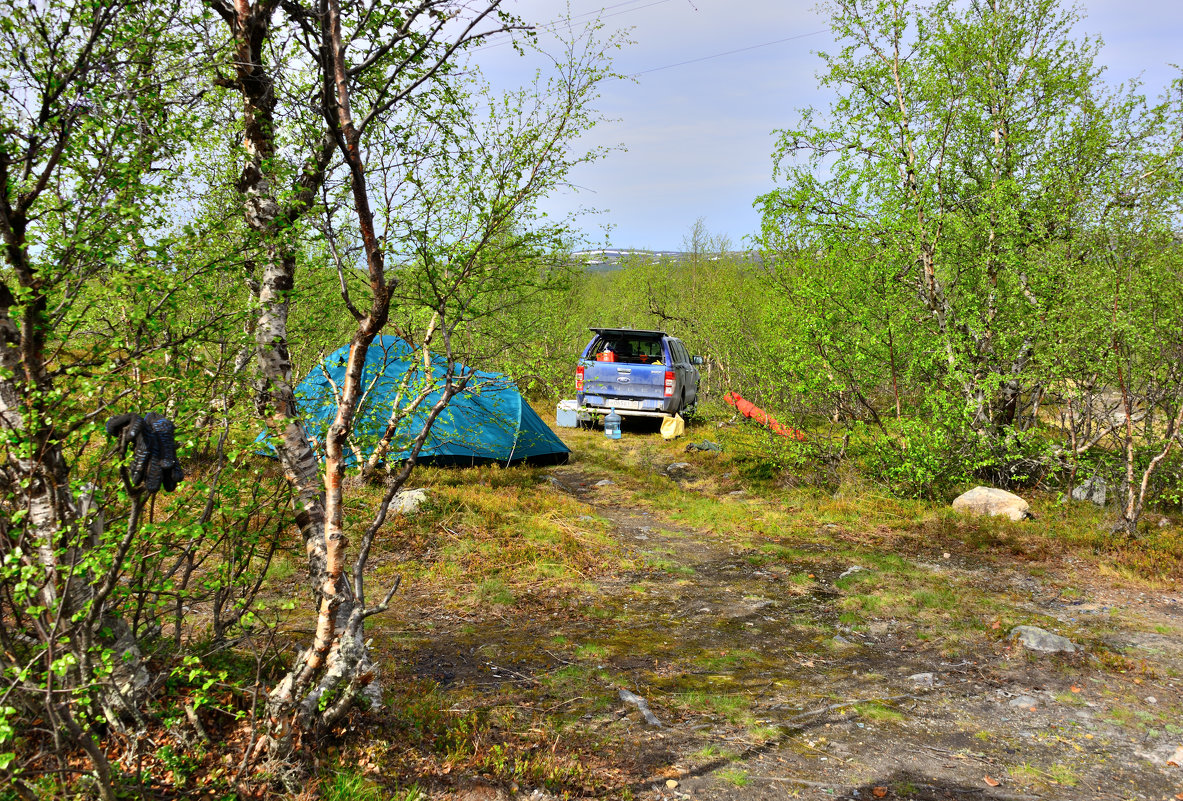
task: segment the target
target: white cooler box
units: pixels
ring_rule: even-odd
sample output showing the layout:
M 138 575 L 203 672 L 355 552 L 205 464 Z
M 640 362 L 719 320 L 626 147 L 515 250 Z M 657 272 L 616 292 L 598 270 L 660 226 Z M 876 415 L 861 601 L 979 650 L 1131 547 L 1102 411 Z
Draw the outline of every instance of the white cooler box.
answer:
M 579 417 L 578 408 L 575 400 L 561 400 L 556 407 L 556 426 L 572 428 L 579 426 Z

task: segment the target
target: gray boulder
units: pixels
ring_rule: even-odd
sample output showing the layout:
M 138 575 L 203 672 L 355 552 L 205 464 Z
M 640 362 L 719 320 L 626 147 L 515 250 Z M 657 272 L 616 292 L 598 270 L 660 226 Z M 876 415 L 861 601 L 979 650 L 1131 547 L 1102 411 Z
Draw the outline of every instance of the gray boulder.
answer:
M 676 480 L 682 479 L 687 477 L 693 467 L 688 463 L 678 462 L 669 465 L 665 471 L 668 476 Z
M 1026 649 L 1043 653 L 1056 653 L 1060 652 L 1071 653 L 1078 651 L 1078 647 L 1068 639 L 1035 626 L 1016 626 L 1009 634 L 1011 640 L 1017 639 Z
M 1004 516 L 1014 521 L 1019 521 L 1032 516 L 1029 510 L 1029 504 L 1019 496 L 1001 489 L 978 486 L 964 493 L 953 501 L 952 508 L 962 513 L 983 516 Z
M 409 515 L 414 514 L 427 499 L 427 494 L 425 489 L 411 489 L 401 491 L 395 495 L 390 506 L 390 513 L 396 515 L 400 514 L 405 515 Z
M 1072 489 L 1072 498 L 1079 501 L 1088 501 L 1100 506 L 1104 506 L 1106 502 L 1107 492 L 1107 486 L 1105 480 L 1099 477 L 1093 477 Z

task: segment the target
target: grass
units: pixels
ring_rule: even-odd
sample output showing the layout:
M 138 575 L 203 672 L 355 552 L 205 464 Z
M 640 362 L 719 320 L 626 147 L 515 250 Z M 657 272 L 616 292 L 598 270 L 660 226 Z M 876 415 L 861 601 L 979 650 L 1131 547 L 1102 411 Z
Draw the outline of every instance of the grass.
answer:
M 689 690 L 691 691 L 671 693 L 670 700 L 676 705 L 688 711 L 718 715 L 730 722 L 739 724 L 750 722 L 751 700 L 745 695 L 734 693 L 717 693 L 701 690 Z
M 294 560 L 285 553 L 279 552 L 273 556 L 269 565 L 266 576 L 268 581 L 280 583 L 285 582 L 292 578 L 298 570 Z
M 638 552 L 591 506 L 546 482 L 546 472 L 528 468 L 418 471 L 415 483 L 429 490 L 425 511 L 383 531 L 384 569 L 400 573 L 421 599 L 466 621 L 427 631 L 426 620 L 399 620 L 397 626 L 420 633 L 399 646 L 407 655 L 449 635 L 481 659 L 511 666 L 526 678 L 473 692 L 455 687 L 428 691 L 390 707 L 397 741 L 442 774 L 476 773 L 576 797 L 597 786 L 602 797 L 623 797 L 628 781 L 608 785 L 596 769 L 633 760 L 641 737 L 632 709 L 623 721 L 616 686 L 650 687 L 647 700 L 666 725 L 700 716 L 750 743 L 781 737 L 781 730 L 757 718 L 755 702 L 781 690 L 765 688 L 781 657 L 739 640 L 723 647 L 707 625 L 672 623 L 665 604 L 694 613 L 702 605 L 718 613 L 724 604 L 697 600 L 696 587 L 715 580 L 714 565 L 686 555 L 696 540 L 724 555 L 733 605 L 775 597 L 768 625 L 761 614 L 745 622 L 782 627 L 802 664 L 848 657 L 825 649 L 839 625 L 864 633 L 887 624 L 900 645 L 948 655 L 976 648 L 1002 649 L 1006 633 L 1017 623 L 1049 624 L 991 585 L 998 567 L 1020 563 L 1025 573 L 1044 571 L 1041 582 L 1063 586 L 1063 599 L 1079 597 L 1117 546 L 1096 528 L 1097 512 L 1071 503 L 1062 508 L 1034 495 L 1038 525 L 963 518 L 929 502 L 890 498 L 853 475 L 841 474 L 832 490 L 784 481 L 784 471 L 755 459 L 749 431 L 710 430 L 673 443 L 641 435 L 610 443 L 597 432 L 565 431 L 582 484 L 609 477 L 615 485 L 584 496 L 601 505 L 616 497 L 631 516 L 649 512 L 653 532 Z M 903 723 L 906 715 L 886 703 L 864 702 L 854 708 L 865 727 Z M 737 757 L 728 745 L 697 742 L 688 757 L 703 763 Z M 1072 769 L 1041 771 L 1031 766 L 1030 780 L 1073 786 Z M 684 453 L 685 442 L 706 437 L 724 444 L 724 454 Z M 678 484 L 661 473 L 673 461 L 692 462 L 694 479 Z M 1003 742 L 979 722 L 968 730 L 986 751 Z M 1117 707 L 1114 722 L 1136 729 L 1147 725 L 1138 712 Z M 738 788 L 750 782 L 746 771 L 731 765 L 715 775 Z M 1129 582 L 1153 580 L 1127 558 L 1115 561 Z M 743 503 L 719 502 L 738 489 L 744 490 Z M 838 580 L 837 575 L 853 564 L 867 569 Z M 1084 699 L 1064 693 L 1059 702 L 1078 706 Z M 1068 567 L 1057 558 L 1069 550 L 1078 561 Z M 1122 656 L 1119 669 L 1135 673 L 1138 667 Z M 760 592 L 744 580 L 758 570 Z
M 584 660 L 591 660 L 600 659 L 606 656 L 609 652 L 609 648 L 600 644 L 585 644 L 577 647 L 575 653 L 576 658 Z
M 567 701 L 574 698 L 584 697 L 595 699 L 606 697 L 602 685 L 609 680 L 609 674 L 601 668 L 585 665 L 572 664 L 563 666 L 540 677 L 539 681 L 549 694 Z
M 498 578 L 489 578 L 479 582 L 472 596 L 476 603 L 481 604 L 505 606 L 513 605 L 515 598 L 504 581 Z
M 1007 770 L 1013 778 L 1039 784 L 1051 783 L 1064 786 L 1073 787 L 1080 783 L 1080 778 L 1076 771 L 1063 764 L 1052 764 L 1045 770 L 1027 762 L 1019 765 L 1012 766 Z
M 734 668 L 748 661 L 760 660 L 760 656 L 756 651 L 740 650 L 729 650 L 702 654 L 693 658 L 693 664 L 708 671 L 716 671 Z
M 628 569 L 633 565 L 602 523 L 582 519 L 590 516 L 593 508 L 546 484 L 543 470 L 525 467 L 508 468 L 482 467 L 463 470 L 426 467 L 416 472 L 414 484 L 427 490 L 430 501 L 421 514 L 398 519 L 398 525 L 383 533 L 383 548 L 400 558 L 378 571 L 379 579 L 390 580 L 395 572 L 407 581 L 443 589 L 442 597 L 456 607 L 508 606 L 544 593 L 562 595 L 577 592 L 581 584 L 607 572 Z M 364 488 L 353 501 L 354 516 L 360 521 L 376 500 L 380 488 Z
M 863 561 L 876 564 L 874 569 L 857 572 L 834 582 L 834 587 L 844 594 L 839 603 L 841 622 L 858 630 L 877 619 L 902 619 L 914 624 L 919 640 L 941 640 L 952 655 L 973 642 L 984 643 L 999 636 L 991 632 L 1008 631 L 1017 620 L 1014 610 L 1000 600 L 981 591 L 971 579 L 911 564 L 897 556 L 867 554 Z
M 783 735 L 783 730 L 778 727 L 762 725 L 749 726 L 746 731 L 748 739 L 758 744 L 779 740 Z
M 417 784 L 395 791 L 385 790 L 375 782 L 361 774 L 347 769 L 341 769 L 323 781 L 320 787 L 320 798 L 324 801 L 426 801 L 427 797 L 419 788 Z
M 696 571 L 692 567 L 681 564 L 671 559 L 665 557 L 653 555 L 646 555 L 645 560 L 645 565 L 651 569 L 678 575 L 689 576 L 695 575 Z
M 419 787 L 387 784 L 384 777 L 420 776 L 434 787 L 462 776 L 484 775 L 501 784 L 548 788 L 555 796 L 622 798 L 639 777 L 628 769 L 645 746 L 669 752 L 671 740 L 648 743 L 632 711 L 622 720 L 617 686 L 650 687 L 652 708 L 671 727 L 697 715 L 711 718 L 689 747 L 700 761 L 742 759 L 739 749 L 706 738 L 760 744 L 783 734 L 761 718 L 770 699 L 887 697 L 852 693 L 846 655 L 823 650 L 840 625 L 862 632 L 891 621 L 894 645 L 941 654 L 973 646 L 1002 655 L 1005 633 L 1016 623 L 1046 623 L 1017 608 L 1011 591 L 997 587 L 999 569 L 1017 567 L 1068 599 L 1083 598 L 1098 576 L 1136 587 L 1157 587 L 1182 574 L 1183 550 L 1174 528 L 1125 543 L 1104 530 L 1102 510 L 1031 494 L 1038 523 L 968 519 L 930 502 L 890 498 L 849 470 L 809 466 L 794 444 L 770 455 L 765 433 L 737 426 L 695 431 L 678 443 L 637 436 L 612 444 L 593 432 L 570 432 L 578 471 L 590 479 L 610 478 L 616 485 L 586 495 L 602 505 L 617 498 L 628 513 L 653 512 L 652 555 L 637 554 L 594 507 L 547 482 L 548 471 L 528 468 L 418 469 L 412 484 L 427 488 L 430 500 L 421 513 L 389 522 L 376 543 L 370 596 L 399 574 L 405 583 L 391 613 L 373 619 L 388 704 L 350 734 L 342 730 L 343 753 L 317 777 L 316 791 L 330 801 L 416 801 Z M 773 656 L 752 638 L 721 647 L 707 623 L 649 613 L 666 602 L 679 612 L 697 609 L 695 589 L 715 576 L 684 553 L 700 538 L 736 570 L 733 601 L 758 602 L 741 577 L 758 570 L 765 588 L 774 581 L 777 622 L 794 654 Z M 1134 696 L 1091 697 L 1103 702 L 1096 712 L 1133 733 L 1183 735 L 1177 708 L 1144 710 Z M 418 677 L 444 666 L 487 661 L 510 667 L 514 679 L 491 681 L 475 670 L 442 688 Z M 291 578 L 305 570 L 299 547 L 288 547 L 269 566 L 266 590 L 291 601 Z M 1074 766 L 1015 766 L 1014 777 L 1072 787 L 1081 780 Z M 1088 656 L 1126 681 L 1145 674 L 1146 666 L 1101 647 L 1097 636 Z M 381 487 L 362 487 L 350 495 L 346 517 L 351 536 L 370 518 Z M 865 702 L 854 708 L 866 729 L 905 722 L 904 713 L 884 703 Z M 964 729 L 993 754 L 1009 742 L 984 720 Z M 358 769 L 357 751 L 381 741 L 378 773 Z M 691 461 L 694 478 L 679 485 L 661 473 L 673 461 Z M 683 453 L 685 442 L 706 437 L 723 443 L 726 453 Z M 718 771 L 719 780 L 744 788 L 751 778 L 738 764 Z M 252 658 L 230 673 L 249 682 L 256 667 Z M 226 648 L 205 660 L 212 671 L 235 650 Z M 186 754 L 169 751 L 165 760 L 184 772 Z M 859 664 L 860 682 L 886 684 Z M 1081 695 L 1061 693 L 1060 704 L 1080 706 Z M 1177 637 L 1179 628 L 1157 623 L 1155 633 Z M 838 580 L 839 572 L 855 564 L 869 569 Z M 864 647 L 849 658 L 865 660 L 878 650 Z M 741 503 L 726 494 L 743 489 Z
M 717 771 L 715 775 L 721 780 L 735 787 L 740 788 L 746 787 L 750 784 L 750 780 L 748 772 L 739 768 L 727 767 Z
M 1141 719 L 1140 710 L 1133 709 L 1129 707 L 1118 705 L 1114 705 L 1109 708 L 1108 715 L 1109 719 L 1114 723 L 1119 726 L 1136 729 L 1141 727 Z
M 718 760 L 732 760 L 737 756 L 737 752 L 716 744 L 710 744 L 701 748 L 690 756 L 695 760 L 703 762 Z
M 859 715 L 869 721 L 878 722 L 901 722 L 905 720 L 905 716 L 900 712 L 886 705 L 876 702 L 866 702 L 868 703 L 857 704 L 854 708 Z
M 1080 777 L 1074 770 L 1063 764 L 1054 764 L 1048 767 L 1047 773 L 1051 780 L 1058 784 L 1073 787 L 1079 783 Z

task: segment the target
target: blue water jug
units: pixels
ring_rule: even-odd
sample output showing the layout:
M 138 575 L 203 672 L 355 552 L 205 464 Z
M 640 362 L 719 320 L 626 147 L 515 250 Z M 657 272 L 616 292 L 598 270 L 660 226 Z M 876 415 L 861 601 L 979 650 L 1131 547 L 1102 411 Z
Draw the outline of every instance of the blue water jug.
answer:
M 610 439 L 620 439 L 622 434 L 621 429 L 621 418 L 614 408 L 604 419 L 604 436 Z

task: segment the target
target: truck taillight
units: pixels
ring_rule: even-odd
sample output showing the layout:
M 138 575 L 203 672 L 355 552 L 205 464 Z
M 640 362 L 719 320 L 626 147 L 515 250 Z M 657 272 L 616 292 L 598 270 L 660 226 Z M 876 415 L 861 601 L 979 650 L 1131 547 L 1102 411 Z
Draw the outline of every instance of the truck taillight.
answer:
M 577 393 L 583 392 L 584 385 L 585 366 L 578 366 L 576 370 L 576 374 L 575 389 Z
M 671 371 L 665 371 L 664 396 L 667 397 L 673 397 L 675 386 L 675 374 Z

